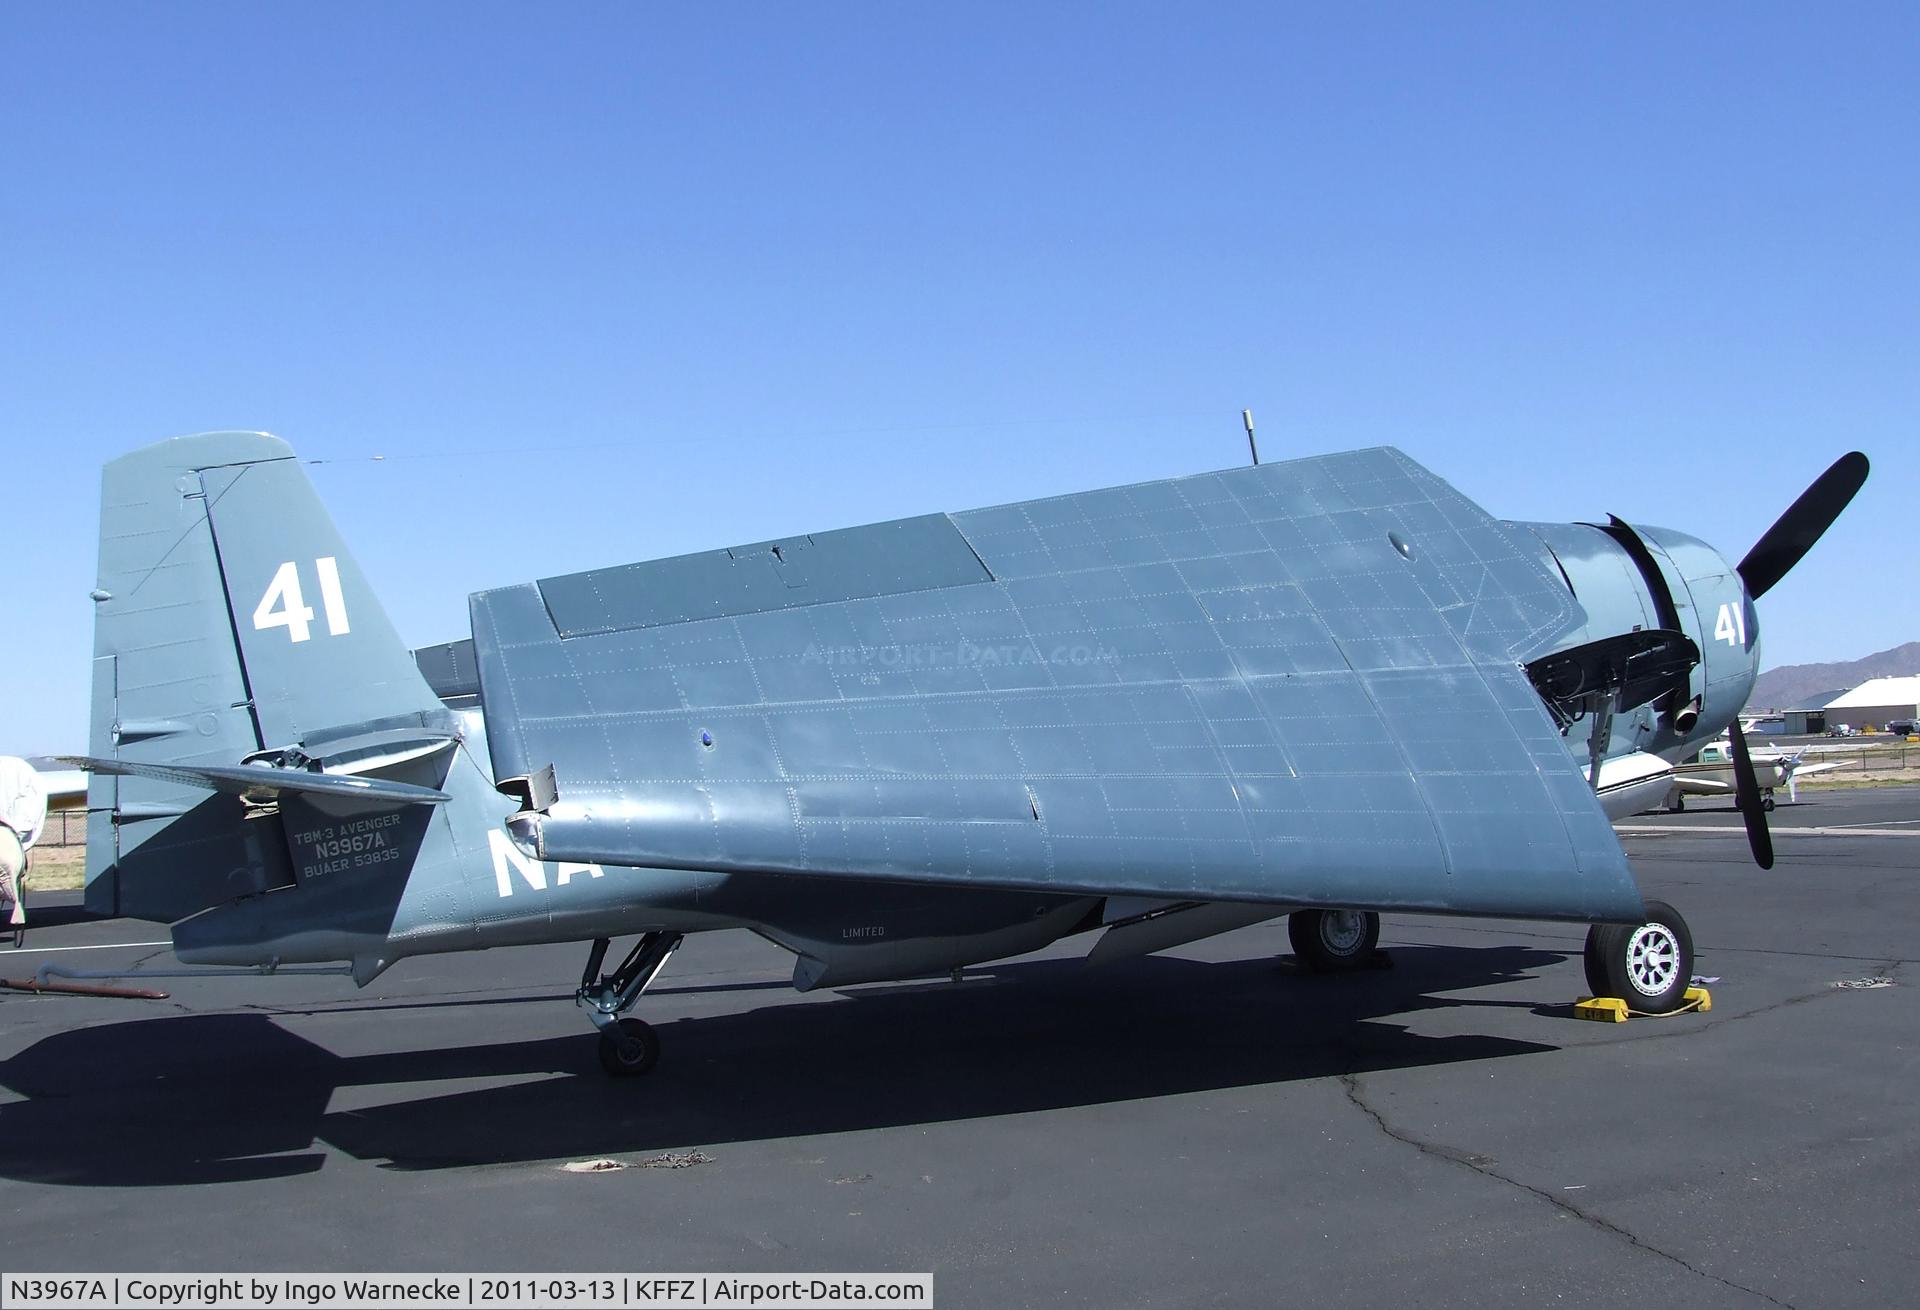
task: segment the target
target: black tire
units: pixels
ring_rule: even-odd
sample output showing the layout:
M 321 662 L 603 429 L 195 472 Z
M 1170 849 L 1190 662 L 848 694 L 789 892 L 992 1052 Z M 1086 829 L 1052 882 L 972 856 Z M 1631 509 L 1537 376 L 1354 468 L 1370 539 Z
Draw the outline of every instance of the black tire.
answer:
M 1685 812 L 1685 795 L 1676 791 L 1666 807 L 1669 813 Z
M 1584 947 L 1584 972 L 1589 991 L 1597 997 L 1610 995 L 1610 985 L 1601 960 L 1602 930 L 1610 926 L 1597 924 L 1590 927 Z
M 658 1038 L 650 1026 L 639 1019 L 623 1018 L 600 1032 L 599 1057 L 604 1069 L 611 1075 L 625 1077 L 639 1076 L 649 1073 L 658 1062 L 660 1050 Z
M 1380 920 L 1377 912 L 1315 909 L 1294 912 L 1288 916 L 1288 933 L 1296 958 L 1308 968 L 1317 972 L 1334 972 L 1362 967 L 1371 963 L 1379 938 Z
M 1683 917 L 1668 904 L 1650 900 L 1645 903 L 1647 918 L 1641 925 L 1599 924 L 1589 930 L 1585 958 L 1587 981 L 1595 996 L 1623 998 L 1631 1009 L 1645 1013 L 1669 1013 L 1682 1006 L 1693 975 L 1694 951 L 1689 929 Z
M 1763 796 L 1762 803 L 1762 808 L 1764 812 L 1770 813 L 1774 811 L 1776 806 L 1775 800 L 1771 794 Z

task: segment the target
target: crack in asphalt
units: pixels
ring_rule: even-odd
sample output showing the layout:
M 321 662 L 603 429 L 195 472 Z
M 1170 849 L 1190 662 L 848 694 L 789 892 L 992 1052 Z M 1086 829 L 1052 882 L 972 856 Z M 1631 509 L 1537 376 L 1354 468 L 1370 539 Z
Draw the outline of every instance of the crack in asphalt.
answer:
M 1792 958 L 1817 959 L 1851 962 L 1874 962 L 1888 959 L 1883 955 L 1852 955 L 1820 951 L 1802 951 L 1773 948 L 1735 947 L 1718 946 L 1709 948 L 1714 953 L 1737 954 Z M 1920 960 L 1902 957 L 1891 957 L 1901 963 L 1914 963 Z
M 384 997 L 333 999 L 310 1002 L 283 1002 L 253 1001 L 243 1002 L 236 1008 L 269 1014 L 304 1017 L 340 1013 L 366 1013 L 397 1009 L 448 1007 L 470 1004 L 560 1003 L 573 1000 L 572 992 L 530 993 L 522 989 L 482 987 L 436 992 L 410 993 Z M 343 975 L 305 975 L 306 976 L 347 976 Z
M 1717 1014 L 1707 1020 L 1707 1032 L 1765 1016 L 1839 994 L 1831 985 L 1822 985 L 1819 989 L 1793 996 L 1752 1010 L 1723 1015 Z M 1657 1032 L 1644 1032 L 1638 1035 L 1621 1034 L 1616 1043 L 1595 1043 L 1595 1047 L 1640 1042 L 1651 1042 L 1704 1035 L 1697 1030 L 1684 1025 Z M 1679 1017 L 1675 1016 L 1642 1016 L 1647 1017 Z M 1690 1010 L 1679 1013 L 1695 1013 Z
M 1682 1268 L 1689 1273 L 1789 1310 L 1794 1310 L 1791 1304 L 1756 1288 L 1750 1287 L 1695 1266 L 1679 1255 L 1648 1242 L 1629 1229 L 1533 1185 L 1514 1178 L 1493 1168 L 1489 1158 L 1418 1137 L 1391 1124 L 1383 1113 L 1366 1098 L 1358 1072 L 1348 1071 L 1338 1077 L 1348 1101 L 1372 1122 L 1383 1135 L 1426 1156 L 1445 1161 L 1538 1198 L 1559 1211 L 1595 1229 Z
M 1796 950 L 1773 947 L 1747 947 L 1696 942 L 1696 957 L 1702 954 L 1731 954 L 1773 957 L 1819 959 L 1854 962 L 1875 962 L 1888 958 L 1883 955 L 1852 955 L 1830 951 Z M 1553 931 L 1547 925 L 1532 925 L 1526 935 L 1544 941 L 1543 950 L 1563 949 L 1551 943 L 1566 943 L 1568 955 L 1579 955 L 1584 936 Z M 1394 936 L 1387 947 L 1408 946 L 1429 949 L 1464 949 L 1451 942 L 1427 938 Z M 1516 935 L 1511 927 L 1501 926 L 1478 928 L 1464 923 L 1447 925 L 1448 932 L 1494 936 L 1512 940 Z M 1920 958 L 1893 957 L 1905 963 L 1920 963 Z
M 1699 1268 L 1676 1254 L 1649 1243 L 1630 1230 L 1540 1188 L 1511 1177 L 1492 1167 L 1491 1158 L 1417 1137 L 1392 1125 L 1381 1110 L 1367 1099 L 1357 1070 L 1349 1070 L 1338 1077 L 1347 1100 L 1370 1120 L 1382 1134 L 1425 1155 L 1451 1163 L 1530 1194 L 1577 1220 L 1677 1265 L 1686 1271 L 1773 1304 L 1791 1309 L 1791 1303 Z M 1844 993 L 1830 985 L 1749 1011 L 1712 1018 L 1710 1028 L 1721 1028 Z M 1621 1036 L 1618 1043 L 1662 1041 L 1702 1035 L 1693 1027 L 1679 1027 L 1668 1030 Z M 1880 957 L 1876 972 L 1894 980 L 1909 959 Z M 1602 1043 L 1588 1049 L 1603 1049 L 1616 1043 Z M 1825 957 L 1845 960 L 1857 957 Z
M 1789 997 L 1765 1006 L 1735 1014 L 1716 1015 L 1708 1020 L 1708 1032 L 1819 1000 L 1845 994 L 1847 989 L 1837 988 L 1830 982 L 1816 990 Z M 1702 1035 L 1689 1027 L 1681 1026 L 1669 1030 L 1635 1035 L 1622 1034 L 1617 1044 L 1667 1040 Z M 1896 957 L 1889 959 L 1881 956 L 1876 965 L 1876 973 L 1897 982 L 1897 976 L 1903 965 L 1914 962 Z M 1848 960 L 1874 958 L 1870 957 L 1827 957 Z M 1597 1047 L 1614 1043 L 1596 1043 Z

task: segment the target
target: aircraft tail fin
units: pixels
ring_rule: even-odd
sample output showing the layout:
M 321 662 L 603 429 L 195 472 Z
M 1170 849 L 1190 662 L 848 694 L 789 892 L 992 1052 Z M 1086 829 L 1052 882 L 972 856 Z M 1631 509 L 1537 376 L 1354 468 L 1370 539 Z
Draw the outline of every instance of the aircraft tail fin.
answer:
M 294 875 L 279 822 L 253 823 L 209 779 L 263 762 L 302 772 L 373 774 L 404 784 L 435 788 L 444 775 L 453 735 L 448 715 L 396 634 L 287 443 L 266 434 L 228 432 L 184 437 L 147 447 L 107 464 L 103 478 L 89 757 L 120 767 L 90 777 L 87 905 L 96 911 L 171 921 L 235 896 L 292 884 Z

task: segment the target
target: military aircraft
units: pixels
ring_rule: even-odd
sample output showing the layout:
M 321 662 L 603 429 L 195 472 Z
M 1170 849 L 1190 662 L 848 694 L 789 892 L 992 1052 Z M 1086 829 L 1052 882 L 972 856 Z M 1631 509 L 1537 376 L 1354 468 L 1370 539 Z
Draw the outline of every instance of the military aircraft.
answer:
M 1692 968 L 1685 919 L 1640 895 L 1608 816 L 1637 812 L 1664 795 L 1670 764 L 1731 727 L 1740 802 L 1759 863 L 1772 855 L 1737 716 L 1755 679 L 1759 632 L 1753 605 L 1811 547 L 1866 479 L 1867 459 L 1850 453 L 1823 474 L 1735 568 L 1692 536 L 1611 519 L 1596 525 L 1501 522 L 1394 448 L 1360 450 L 950 514 L 935 514 L 528 582 L 473 594 L 469 638 L 414 653 L 405 649 L 286 443 L 262 433 L 211 433 L 161 442 L 109 463 L 103 477 L 90 748 L 88 907 L 170 924 L 179 960 L 211 966 L 346 962 L 362 985 L 408 955 L 563 941 L 591 942 L 577 997 L 600 1030 L 601 1063 L 618 1075 L 651 1070 L 659 1042 L 631 1009 L 686 933 L 746 926 L 795 953 L 797 989 L 937 974 L 1100 930 L 1095 961 L 1158 949 L 1286 914 L 1295 951 L 1312 968 L 1348 968 L 1372 956 L 1383 910 L 1587 922 L 1589 983 L 1651 1012 L 1678 1007 Z M 607 973 L 610 942 L 630 934 L 638 943 Z

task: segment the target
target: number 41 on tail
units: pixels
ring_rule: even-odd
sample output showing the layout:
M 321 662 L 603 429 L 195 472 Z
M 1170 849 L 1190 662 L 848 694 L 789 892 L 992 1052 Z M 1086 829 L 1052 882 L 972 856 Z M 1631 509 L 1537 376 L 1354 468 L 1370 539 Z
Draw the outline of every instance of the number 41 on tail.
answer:
M 295 562 L 289 561 L 279 565 L 252 615 L 253 629 L 263 631 L 276 627 L 285 627 L 292 642 L 297 643 L 309 640 L 314 619 L 314 608 L 305 604 L 299 568 Z M 351 631 L 335 557 L 319 557 L 313 562 L 325 615 L 327 636 L 341 636 Z

